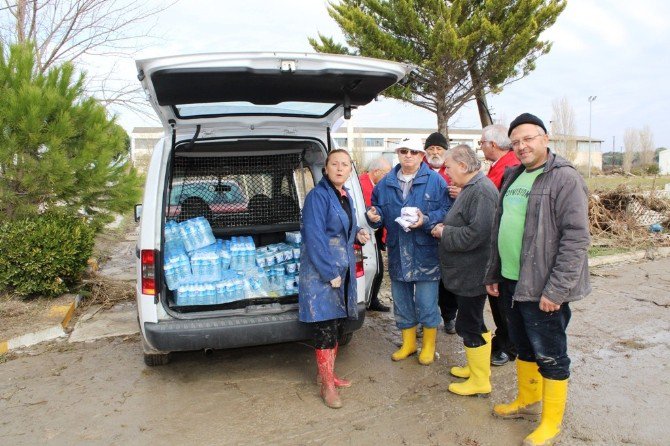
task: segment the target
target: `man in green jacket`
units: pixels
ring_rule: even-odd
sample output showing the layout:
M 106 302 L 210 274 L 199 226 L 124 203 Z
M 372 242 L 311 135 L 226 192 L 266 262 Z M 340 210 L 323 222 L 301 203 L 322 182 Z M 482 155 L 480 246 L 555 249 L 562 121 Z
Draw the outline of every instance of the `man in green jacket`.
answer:
M 518 377 L 518 396 L 512 403 L 494 406 L 494 415 L 504 418 L 536 418 L 541 412 L 541 420 L 537 429 L 524 439 L 523 445 L 552 445 L 560 432 L 566 402 L 570 360 L 567 353 L 566 329 L 571 316 L 569 302 L 581 299 L 590 292 L 587 252 L 590 241 L 588 215 L 588 192 L 582 177 L 568 161 L 550 152 L 548 146 L 549 139 L 543 122 L 533 114 L 523 113 L 510 124 L 509 133 L 513 149 L 522 164 L 508 171 L 504 179 L 492 235 L 490 258 L 485 281 L 488 293 L 503 299 L 511 339 L 518 351 L 517 371 Z

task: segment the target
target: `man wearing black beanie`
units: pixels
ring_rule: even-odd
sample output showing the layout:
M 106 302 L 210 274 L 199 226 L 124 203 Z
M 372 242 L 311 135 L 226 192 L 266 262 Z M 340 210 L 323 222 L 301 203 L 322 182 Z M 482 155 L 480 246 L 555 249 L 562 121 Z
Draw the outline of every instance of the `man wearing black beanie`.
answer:
M 582 177 L 567 160 L 550 152 L 548 146 L 549 139 L 543 122 L 535 115 L 525 112 L 512 121 L 508 132 L 513 150 L 522 165 L 506 170 L 491 238 L 491 255 L 485 280 L 488 294 L 502 299 L 510 337 L 517 350 L 517 398 L 509 404 L 497 404 L 493 410 L 495 416 L 503 418 L 519 418 L 536 417 L 541 413 L 540 425 L 524 440 L 523 445 L 538 445 L 553 444 L 560 433 L 567 397 L 570 360 L 568 356 L 566 329 L 571 317 L 570 303 L 584 298 L 590 291 L 587 252 L 590 242 L 588 211 L 588 190 Z

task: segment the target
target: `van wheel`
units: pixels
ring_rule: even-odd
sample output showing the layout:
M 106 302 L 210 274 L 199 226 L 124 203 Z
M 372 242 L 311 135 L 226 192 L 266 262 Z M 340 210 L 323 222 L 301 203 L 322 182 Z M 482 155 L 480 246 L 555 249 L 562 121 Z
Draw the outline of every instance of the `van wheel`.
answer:
M 144 353 L 144 361 L 146 365 L 151 367 L 156 366 L 167 365 L 170 361 L 170 357 L 169 353 L 161 354 L 150 354 Z
M 345 346 L 350 343 L 351 339 L 352 341 L 353 333 L 344 333 L 338 340 L 338 345 L 341 346 Z

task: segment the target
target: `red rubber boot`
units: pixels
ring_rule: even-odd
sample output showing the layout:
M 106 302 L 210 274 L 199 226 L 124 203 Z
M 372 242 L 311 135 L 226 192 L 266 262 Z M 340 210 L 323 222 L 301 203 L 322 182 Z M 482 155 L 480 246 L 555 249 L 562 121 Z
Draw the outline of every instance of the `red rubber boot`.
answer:
M 334 383 L 337 388 L 347 388 L 351 386 L 352 382 L 350 380 L 339 378 L 333 371 L 334 377 Z M 322 382 L 321 377 L 318 370 L 317 371 L 317 385 L 321 385 Z M 338 351 L 338 346 L 336 345 L 334 349 L 334 353 L 335 359 L 336 359 Z
M 325 405 L 331 408 L 338 408 L 342 407 L 342 403 L 334 383 L 334 362 L 335 360 L 334 349 L 316 349 L 316 360 L 319 373 L 322 381 L 321 386 L 321 395 Z

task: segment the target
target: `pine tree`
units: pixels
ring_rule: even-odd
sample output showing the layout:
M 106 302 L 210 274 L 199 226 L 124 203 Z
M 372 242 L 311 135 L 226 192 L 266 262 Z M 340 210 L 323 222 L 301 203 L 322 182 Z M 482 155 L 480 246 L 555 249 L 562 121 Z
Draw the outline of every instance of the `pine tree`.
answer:
M 320 52 L 363 55 L 413 64 L 418 68 L 408 84 L 387 90 L 385 95 L 403 100 L 437 114 L 438 129 L 447 136 L 449 119 L 467 102 L 477 97 L 478 103 L 485 106 L 485 95 L 489 92 L 498 92 L 508 83 L 520 79 L 534 69 L 536 59 L 550 50 L 550 43 L 539 40 L 541 33 L 553 24 L 566 5 L 565 0 L 343 0 L 329 2 L 329 13 L 342 29 L 348 46 L 337 43 L 331 38 L 319 34 L 319 39 L 309 38 L 310 43 L 314 49 Z
M 96 228 L 111 220 L 113 213 L 127 212 L 138 199 L 140 180 L 130 165 L 127 155 L 128 134 L 112 119 L 108 118 L 104 107 L 83 93 L 84 75 L 76 76 L 72 63 L 54 66 L 41 74 L 36 66 L 34 46 L 28 44 L 19 44 L 0 48 L 0 213 L 11 220 L 34 216 L 48 209 L 58 208 L 73 214 L 84 214 Z

